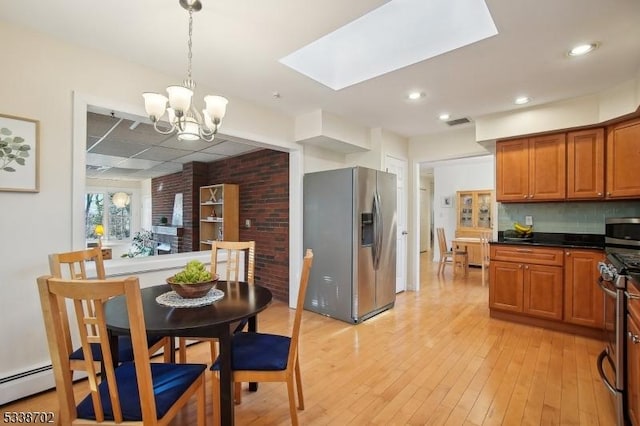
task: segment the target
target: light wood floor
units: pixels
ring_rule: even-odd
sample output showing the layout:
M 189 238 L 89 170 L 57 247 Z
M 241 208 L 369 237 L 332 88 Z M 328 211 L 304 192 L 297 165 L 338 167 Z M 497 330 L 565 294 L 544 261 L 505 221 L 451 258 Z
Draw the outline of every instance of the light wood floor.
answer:
M 600 380 L 596 368 L 596 357 L 603 347 L 602 342 L 552 331 L 490 319 L 487 306 L 488 290 L 480 284 L 480 269 L 472 268 L 468 277 L 458 274 L 454 280 L 448 265 L 444 277 L 438 278 L 427 254 L 422 254 L 422 291 L 399 294 L 395 308 L 356 326 L 304 311 L 301 342 L 301 359 L 306 408 L 298 414 L 302 425 L 557 425 L 615 425 L 612 400 Z M 244 392 L 242 405 L 236 406 L 236 423 L 242 425 L 289 425 L 286 385 L 263 383 L 257 393 Z M 276 302 L 260 315 L 260 330 L 286 333 L 294 314 L 282 303 Z M 53 391 L 3 407 L 2 411 L 36 410 L 40 411 L 57 410 L 55 395 Z M 190 347 L 189 361 L 208 361 L 208 343 Z M 195 409 L 192 404 L 171 425 L 195 425 Z M 78 392 L 84 391 L 84 384 L 77 384 Z M 209 420 L 213 411 L 208 403 Z

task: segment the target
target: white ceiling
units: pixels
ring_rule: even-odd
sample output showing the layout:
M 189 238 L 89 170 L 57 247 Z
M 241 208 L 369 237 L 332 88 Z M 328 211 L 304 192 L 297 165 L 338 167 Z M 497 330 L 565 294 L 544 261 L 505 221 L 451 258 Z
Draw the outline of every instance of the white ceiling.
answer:
M 283 65 L 278 60 L 387 2 L 380 0 L 331 0 L 319 1 L 283 0 L 203 0 L 203 10 L 194 15 L 193 76 L 195 81 L 231 98 L 243 98 L 294 116 L 320 109 L 345 117 L 365 126 L 382 127 L 408 137 L 446 131 L 449 127 L 438 119 L 440 112 L 449 112 L 452 119 L 466 117 L 472 120 L 482 115 L 514 109 L 513 98 L 524 94 L 532 97 L 535 105 L 599 92 L 636 76 L 640 68 L 640 0 L 487 0 L 487 5 L 498 30 L 498 35 L 352 86 L 335 91 Z M 0 2 L 0 19 L 29 27 L 73 43 L 97 49 L 175 76 L 177 84 L 184 78 L 186 71 L 187 12 L 178 5 L 178 0 L 120 0 L 98 1 L 76 0 L 21 0 Z M 586 57 L 568 58 L 566 52 L 573 44 L 598 41 L 601 47 Z M 423 91 L 426 96 L 416 102 L 407 101 L 406 94 L 413 90 Z M 234 109 L 232 100 L 228 107 L 228 115 Z M 164 88 L 150 87 L 149 91 L 159 91 Z

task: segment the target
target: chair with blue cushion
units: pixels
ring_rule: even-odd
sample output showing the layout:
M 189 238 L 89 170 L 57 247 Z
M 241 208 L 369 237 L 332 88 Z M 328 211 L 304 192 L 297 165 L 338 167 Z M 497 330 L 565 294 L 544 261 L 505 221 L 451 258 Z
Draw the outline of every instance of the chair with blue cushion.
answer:
M 59 425 L 106 424 L 167 425 L 188 403 L 193 395 L 197 397 L 197 425 L 205 426 L 205 382 L 206 364 L 185 364 L 151 363 L 148 354 L 148 346 L 139 283 L 135 277 L 113 280 L 71 280 L 46 276 L 38 278 L 38 288 L 49 349 L 51 357 L 59 407 Z M 125 297 L 134 360 L 114 366 L 109 338 L 106 327 L 104 304 L 109 298 L 120 296 Z M 90 392 L 78 404 L 75 396 L 72 381 L 71 353 L 65 337 L 70 331 L 70 322 L 64 321 L 60 313 L 67 301 L 73 302 L 75 320 L 84 352 L 84 363 Z M 99 382 L 94 351 L 89 348 L 94 344 L 98 345 L 104 361 L 102 373 L 103 379 Z
M 255 241 L 240 242 L 220 241 L 213 241 L 211 245 L 211 262 L 210 271 L 213 276 L 218 275 L 218 256 L 222 251 L 226 251 L 227 257 L 224 277 L 219 277 L 228 282 L 238 282 L 240 279 L 240 259 L 242 254 L 244 261 L 244 281 L 251 285 L 254 285 L 255 255 Z M 217 338 L 200 338 L 199 341 L 210 341 L 211 362 L 214 362 L 217 357 Z M 186 362 L 186 345 L 187 339 L 182 337 L 178 339 L 179 345 L 179 362 Z M 247 324 L 246 320 L 239 323 L 236 327 L 236 331 L 240 331 Z
M 49 255 L 50 274 L 57 278 L 81 279 L 88 280 L 87 262 L 93 262 L 95 266 L 95 279 L 105 279 L 105 271 L 101 248 L 95 247 L 84 250 L 62 253 L 57 253 Z M 150 336 L 148 339 L 150 356 L 163 349 L 165 362 L 169 362 L 172 348 L 172 339 L 161 336 Z M 65 339 L 65 346 L 71 351 L 70 358 L 71 369 L 75 371 L 85 371 L 84 357 L 82 348 L 72 349 L 71 334 L 66 334 Z M 119 336 L 118 353 L 119 361 L 133 361 L 133 353 L 131 341 L 129 336 Z M 102 359 L 99 344 L 91 344 L 91 348 L 98 370 Z M 63 308 L 60 313 L 63 321 L 68 321 L 66 309 Z
M 232 361 L 233 379 L 234 383 L 245 382 L 286 382 L 288 391 L 290 414 L 293 426 L 298 424 L 294 387 L 297 391 L 299 409 L 304 410 L 304 405 L 298 349 L 298 343 L 305 297 L 309 275 L 313 260 L 312 250 L 308 249 L 305 255 L 301 274 L 296 308 L 292 332 L 290 336 L 252 332 L 245 332 L 234 334 L 232 338 Z M 210 368 L 217 374 L 213 374 L 213 396 L 214 412 L 219 413 L 219 401 L 220 385 L 218 377 L 219 365 L 217 361 Z

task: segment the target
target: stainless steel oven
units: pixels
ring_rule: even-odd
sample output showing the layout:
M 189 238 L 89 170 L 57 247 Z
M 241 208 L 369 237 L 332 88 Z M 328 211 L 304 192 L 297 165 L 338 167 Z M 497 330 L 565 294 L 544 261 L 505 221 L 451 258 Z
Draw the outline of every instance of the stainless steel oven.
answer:
M 600 376 L 607 387 L 614 397 L 618 426 L 624 426 L 626 419 L 627 394 L 626 387 L 626 348 L 627 281 L 629 272 L 640 272 L 640 218 L 607 218 L 605 225 L 605 241 L 606 261 L 599 264 L 599 285 L 605 296 L 605 326 L 606 346 L 598 357 L 597 365 Z

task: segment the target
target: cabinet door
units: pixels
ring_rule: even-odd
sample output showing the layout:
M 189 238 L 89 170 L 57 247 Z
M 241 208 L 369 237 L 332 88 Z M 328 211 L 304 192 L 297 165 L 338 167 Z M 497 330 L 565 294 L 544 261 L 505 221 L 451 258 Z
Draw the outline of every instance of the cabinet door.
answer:
M 489 305 L 490 308 L 513 312 L 523 312 L 523 265 L 516 263 L 495 261 L 491 261 L 490 266 Z
M 487 192 L 477 192 L 476 197 L 476 211 L 475 222 L 474 226 L 477 228 L 485 228 L 489 229 L 492 228 L 493 217 L 492 213 L 493 195 L 492 190 Z
M 515 139 L 517 140 L 501 141 L 496 143 L 496 197 L 497 201 L 522 201 L 528 199 L 529 189 L 529 169 L 528 146 L 528 139 Z
M 636 170 L 640 161 L 640 119 L 622 123 L 609 127 L 607 142 L 607 198 L 627 198 L 640 196 L 640 174 Z
M 534 316 L 548 319 L 561 320 L 563 315 L 563 268 L 552 266 L 525 264 L 523 268 L 524 272 L 524 313 Z
M 600 199 L 604 197 L 604 129 L 599 128 L 581 131 L 567 133 L 567 199 Z
M 458 192 L 458 201 L 457 205 L 458 213 L 458 228 L 472 228 L 474 225 L 473 220 L 475 207 L 474 196 L 474 192 Z
M 637 342 L 640 337 L 640 329 L 637 323 L 630 314 L 627 318 L 627 328 L 628 332 L 627 337 L 627 380 L 628 390 L 627 394 L 628 414 L 632 425 L 636 426 L 640 426 L 640 344 Z
M 597 282 L 599 275 L 597 267 L 598 262 L 602 260 L 604 256 L 601 252 L 584 250 L 566 250 L 564 283 L 565 299 L 565 312 L 564 321 L 571 323 L 596 328 L 603 328 L 604 324 L 604 294 L 598 286 Z
M 542 136 L 529 139 L 529 187 L 528 200 L 533 201 L 560 200 L 565 199 L 566 193 L 566 133 Z

